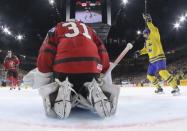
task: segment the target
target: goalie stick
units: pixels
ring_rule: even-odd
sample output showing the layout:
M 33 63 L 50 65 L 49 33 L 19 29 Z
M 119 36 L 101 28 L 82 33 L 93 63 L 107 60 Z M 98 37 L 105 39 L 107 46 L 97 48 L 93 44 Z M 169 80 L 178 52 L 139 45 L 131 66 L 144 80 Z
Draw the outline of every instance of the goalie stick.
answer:
M 114 62 L 115 63 L 111 63 L 109 68 L 106 73 L 105 73 L 103 78 L 104 82 L 104 83 L 103 87 L 106 88 L 110 87 L 111 84 L 112 86 L 112 78 L 111 73 L 112 71 L 117 65 L 124 57 L 128 52 L 130 50 L 133 48 L 133 44 L 136 42 L 134 40 L 132 43 L 128 43 L 126 47 L 120 54 L 116 59 Z
M 112 71 L 116 66 L 124 57 L 128 52 L 130 50 L 133 48 L 133 44 L 136 42 L 134 40 L 131 45 L 131 43 L 128 43 L 126 47 L 120 54 L 114 62 L 115 63 L 110 64 L 110 66 L 106 73 L 104 75 L 103 79 L 103 83 L 101 87 L 104 92 L 108 92 L 111 95 L 109 99 L 111 103 L 111 115 L 115 114 L 115 113 L 117 109 L 118 99 L 120 91 L 120 88 L 112 83 L 112 78 L 111 73 Z
M 128 43 L 126 47 L 120 54 L 116 59 L 114 62 L 114 63 L 111 64 L 109 68 L 105 74 L 106 75 L 113 70 L 116 66 L 124 57 L 128 52 L 130 50 L 133 48 L 133 44 L 129 43 Z M 133 41 L 132 43 L 134 43 Z

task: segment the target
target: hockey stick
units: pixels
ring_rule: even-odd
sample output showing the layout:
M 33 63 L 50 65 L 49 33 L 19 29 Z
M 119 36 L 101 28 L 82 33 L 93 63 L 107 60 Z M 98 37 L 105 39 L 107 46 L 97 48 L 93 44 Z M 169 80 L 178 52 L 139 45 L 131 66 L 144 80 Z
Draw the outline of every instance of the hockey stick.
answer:
M 112 77 L 111 73 L 112 71 L 116 66 L 124 57 L 128 52 L 130 50 L 133 48 L 133 44 L 136 42 L 134 40 L 131 45 L 131 43 L 128 43 L 126 47 L 117 58 L 114 62 L 115 63 L 110 64 L 110 66 L 106 73 L 104 75 L 103 79 L 103 83 L 102 87 L 101 87 L 103 91 L 108 92 L 110 93 L 112 97 L 110 98 L 114 98 L 112 100 L 113 102 L 112 103 L 114 104 L 112 109 L 111 112 L 112 114 L 112 112 L 115 113 L 116 111 L 118 101 L 118 97 L 120 92 L 120 88 L 119 88 L 115 85 L 112 83 Z
M 148 9 L 147 5 L 148 1 L 146 0 L 144 2 L 144 14 L 148 14 Z M 147 24 L 145 20 L 145 28 L 147 28 Z
M 145 1 L 144 5 L 145 3 L 145 8 L 144 13 L 147 14 L 148 13 L 147 10 L 147 0 L 145 0 Z
M 124 57 L 128 52 L 130 50 L 133 48 L 133 44 L 129 43 L 128 43 L 126 47 L 120 54 L 114 62 L 114 63 L 111 64 L 109 68 L 105 74 L 106 75 L 114 69 L 117 65 Z
M 126 47 L 117 58 L 114 62 L 115 63 L 110 64 L 110 66 L 106 73 L 105 73 L 103 78 L 105 82 L 104 86 L 107 88 L 108 85 L 112 85 L 112 78 L 111 73 L 112 71 L 117 65 L 124 57 L 128 52 L 130 50 L 133 48 L 133 44 L 136 42 L 134 40 L 131 45 L 131 43 L 128 43 Z M 106 82 L 107 80 L 107 84 Z

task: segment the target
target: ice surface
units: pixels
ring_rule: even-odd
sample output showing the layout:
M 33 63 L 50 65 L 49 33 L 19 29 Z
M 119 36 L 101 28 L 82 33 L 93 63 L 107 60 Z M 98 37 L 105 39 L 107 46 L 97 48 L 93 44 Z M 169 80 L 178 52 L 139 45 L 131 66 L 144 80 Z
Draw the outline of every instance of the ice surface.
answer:
M 43 130 L 48 131 L 52 130 L 55 131 L 66 131 L 64 130 L 73 131 L 97 130 L 101 130 L 132 131 L 155 131 L 161 130 L 176 131 L 187 131 L 187 87 L 181 87 L 181 92 L 182 92 L 180 96 L 173 96 L 170 94 L 171 88 L 164 88 L 166 94 L 158 95 L 154 94 L 154 88 L 149 87 L 145 88 L 122 87 L 120 95 L 118 108 L 117 113 L 115 116 L 105 119 L 100 118 L 95 114 L 89 111 L 81 109 L 74 109 L 71 113 L 70 118 L 63 120 L 47 118 L 44 114 L 41 98 L 39 96 L 37 90 L 27 89 L 22 89 L 21 91 L 15 90 L 10 91 L 8 88 L 0 88 L 0 131 L 39 131 Z

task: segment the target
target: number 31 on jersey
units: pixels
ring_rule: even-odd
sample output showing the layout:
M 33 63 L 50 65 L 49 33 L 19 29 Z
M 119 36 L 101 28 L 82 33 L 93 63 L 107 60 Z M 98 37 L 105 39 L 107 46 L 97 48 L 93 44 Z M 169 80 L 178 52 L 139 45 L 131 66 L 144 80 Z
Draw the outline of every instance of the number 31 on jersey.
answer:
M 63 27 L 67 27 L 70 32 L 71 30 L 71 33 L 66 33 L 65 36 L 66 37 L 70 38 L 78 36 L 80 33 L 80 32 L 79 28 L 78 28 L 76 23 L 72 22 L 70 22 L 62 24 Z M 87 26 L 83 23 L 80 23 L 80 24 L 83 28 L 83 33 L 82 33 L 86 38 L 91 39 L 91 35 L 90 37 Z

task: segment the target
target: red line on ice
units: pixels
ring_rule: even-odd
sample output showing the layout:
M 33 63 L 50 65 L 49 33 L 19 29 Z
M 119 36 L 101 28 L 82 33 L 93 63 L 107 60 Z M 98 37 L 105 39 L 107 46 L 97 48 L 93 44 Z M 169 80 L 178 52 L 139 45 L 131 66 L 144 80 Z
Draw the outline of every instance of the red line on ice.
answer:
M 63 125 L 59 125 L 51 124 L 53 125 L 47 124 L 33 123 L 17 121 L 13 120 L 8 120 L 0 119 L 1 122 L 11 123 L 20 125 L 29 126 L 35 126 L 45 128 L 49 127 L 47 128 L 69 128 L 73 129 L 71 128 L 88 129 L 108 129 L 121 128 L 134 127 L 138 126 L 142 127 L 147 126 L 152 126 L 156 125 L 161 124 L 172 122 L 182 121 L 183 120 L 187 120 L 187 118 L 175 118 L 177 119 L 165 120 L 161 120 L 154 122 L 137 123 L 128 124 L 112 125 L 96 125 L 92 126 L 88 125 L 84 125 L 84 123 L 82 123 L 79 125 L 71 126 Z

